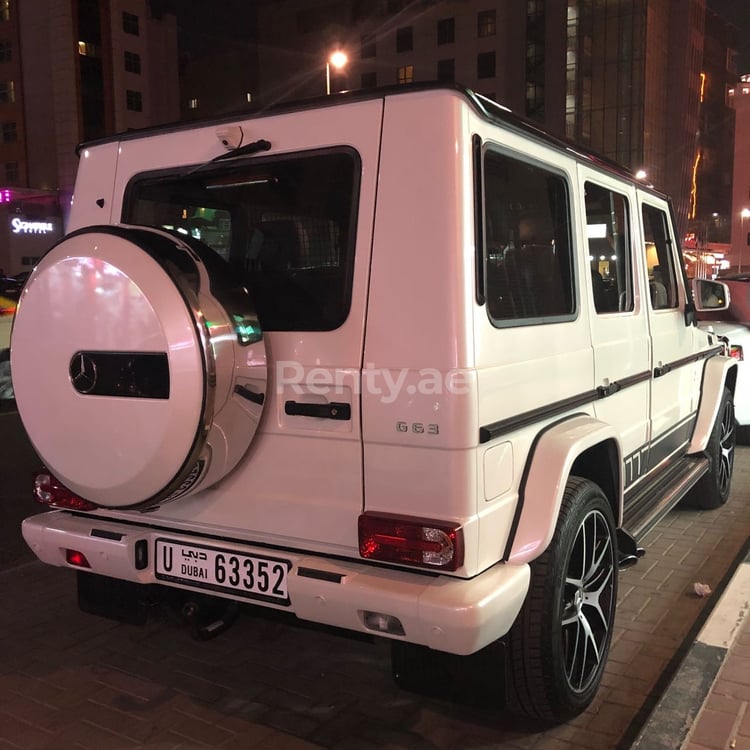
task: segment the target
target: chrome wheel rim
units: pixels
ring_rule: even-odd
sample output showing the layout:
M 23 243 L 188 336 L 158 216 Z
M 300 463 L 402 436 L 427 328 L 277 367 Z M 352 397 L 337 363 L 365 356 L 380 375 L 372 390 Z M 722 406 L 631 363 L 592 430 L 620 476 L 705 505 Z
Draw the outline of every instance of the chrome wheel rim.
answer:
M 580 693 L 586 690 L 595 679 L 605 659 L 614 612 L 615 566 L 615 555 L 612 532 L 605 516 L 598 510 L 592 510 L 583 519 L 577 531 L 568 562 L 565 578 L 562 608 L 561 627 L 562 649 L 565 677 L 569 687 L 573 692 Z
M 734 411 L 732 401 L 726 401 L 721 423 L 719 443 L 719 459 L 716 474 L 717 483 L 722 496 L 727 495 L 731 481 L 735 448 L 735 428 Z

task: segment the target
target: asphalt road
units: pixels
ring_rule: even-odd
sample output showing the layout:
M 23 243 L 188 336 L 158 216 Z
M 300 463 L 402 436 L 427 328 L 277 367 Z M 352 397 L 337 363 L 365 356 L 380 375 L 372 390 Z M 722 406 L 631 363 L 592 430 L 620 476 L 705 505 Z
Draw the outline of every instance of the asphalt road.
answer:
M 40 512 L 44 508 L 32 500 L 33 473 L 40 467 L 41 463 L 30 443 L 16 411 L 10 408 L 10 403 L 0 401 L 0 570 L 35 559 L 23 540 L 20 531 L 21 520 L 34 513 Z

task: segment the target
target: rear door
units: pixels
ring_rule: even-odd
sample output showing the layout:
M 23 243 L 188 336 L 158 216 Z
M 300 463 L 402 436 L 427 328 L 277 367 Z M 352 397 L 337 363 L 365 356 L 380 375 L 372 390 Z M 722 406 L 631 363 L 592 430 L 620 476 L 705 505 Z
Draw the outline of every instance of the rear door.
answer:
M 649 420 L 651 347 L 648 326 L 648 312 L 644 300 L 638 298 L 636 282 L 639 246 L 636 239 L 637 206 L 634 189 L 614 179 L 583 167 L 578 167 L 582 181 L 586 214 L 586 239 L 588 250 L 592 305 L 591 326 L 595 367 L 595 386 L 608 396 L 595 402 L 594 407 L 597 416 L 618 429 L 621 437 L 624 466 L 624 482 L 626 488 L 646 472 L 649 434 Z
M 365 317 L 382 111 L 382 99 L 258 119 L 241 125 L 252 138 L 266 139 L 271 147 L 250 155 L 185 168 L 174 163 L 185 153 L 200 153 L 218 142 L 213 130 L 171 134 L 170 139 L 122 142 L 118 174 L 125 200 L 121 219 L 128 223 L 162 226 L 193 236 L 213 248 L 255 299 L 268 353 L 268 384 L 261 425 L 240 466 L 215 489 L 163 506 L 158 515 L 251 538 L 351 549 L 357 545 L 357 519 L 363 504 L 360 386 Z

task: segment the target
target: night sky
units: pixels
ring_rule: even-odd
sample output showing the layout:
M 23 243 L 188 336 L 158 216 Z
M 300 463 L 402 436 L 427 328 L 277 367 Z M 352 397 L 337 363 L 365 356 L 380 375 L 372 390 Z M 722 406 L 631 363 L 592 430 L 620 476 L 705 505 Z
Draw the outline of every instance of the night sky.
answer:
M 201 57 L 210 55 L 213 48 L 222 43 L 247 44 L 254 41 L 255 27 L 253 20 L 255 8 L 267 0 L 151 0 L 154 9 L 173 13 L 177 16 L 183 52 Z M 737 65 L 739 74 L 750 73 L 750 0 L 706 0 L 708 6 L 737 27 Z
M 750 73 L 750 0 L 707 0 L 707 5 L 738 28 L 737 45 L 738 56 L 737 61 L 738 73 L 743 74 Z

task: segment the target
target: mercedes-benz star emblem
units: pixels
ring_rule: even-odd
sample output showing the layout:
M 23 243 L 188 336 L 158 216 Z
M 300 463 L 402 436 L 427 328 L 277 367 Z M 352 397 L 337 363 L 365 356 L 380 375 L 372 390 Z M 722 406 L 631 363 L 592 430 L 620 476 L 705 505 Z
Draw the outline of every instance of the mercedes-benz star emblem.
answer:
M 89 393 L 95 388 L 97 381 L 97 367 L 95 362 L 92 357 L 84 353 L 79 353 L 72 358 L 70 366 L 70 376 L 75 389 L 80 393 L 85 394 Z

